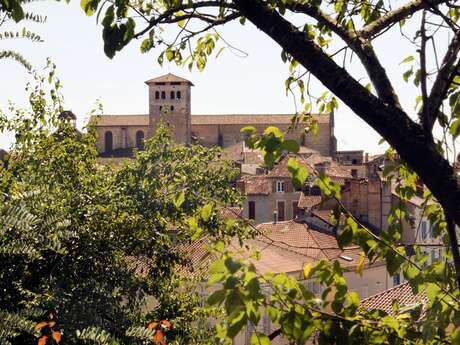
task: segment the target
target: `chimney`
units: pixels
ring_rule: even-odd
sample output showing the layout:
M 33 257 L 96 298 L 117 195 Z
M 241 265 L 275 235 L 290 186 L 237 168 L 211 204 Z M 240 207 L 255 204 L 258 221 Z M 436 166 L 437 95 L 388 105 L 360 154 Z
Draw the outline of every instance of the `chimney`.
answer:
M 366 164 L 369 160 L 369 153 L 365 153 L 365 162 Z
M 277 213 L 276 209 L 273 213 L 273 223 L 276 224 L 277 222 Z

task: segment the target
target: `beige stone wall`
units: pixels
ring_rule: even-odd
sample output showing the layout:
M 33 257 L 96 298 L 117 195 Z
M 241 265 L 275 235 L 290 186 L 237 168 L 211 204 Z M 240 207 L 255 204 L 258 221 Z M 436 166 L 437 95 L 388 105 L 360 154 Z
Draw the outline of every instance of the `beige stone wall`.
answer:
M 214 146 L 219 144 L 219 134 L 221 134 L 223 147 L 227 147 L 243 140 L 245 135 L 240 130 L 246 125 L 242 124 L 227 124 L 223 125 L 217 124 L 210 124 L 208 125 L 192 125 L 192 131 L 199 139 L 200 143 L 207 146 Z M 301 126 L 286 134 L 286 139 L 295 139 L 305 146 L 319 151 L 322 155 L 329 156 L 332 154 L 331 141 L 331 130 L 328 123 L 320 123 L 318 134 L 316 137 L 311 134 L 305 135 L 304 130 Z M 262 133 L 268 125 L 263 123 L 254 126 L 260 134 Z M 288 128 L 288 124 L 273 124 L 285 133 Z
M 103 153 L 105 152 L 105 133 L 109 131 L 112 132 L 113 144 L 113 150 L 124 148 L 130 148 L 136 146 L 136 134 L 139 130 L 144 132 L 144 137 L 147 138 L 149 127 L 147 126 L 129 126 L 124 127 L 116 126 L 96 126 L 97 138 L 97 146 L 98 152 Z M 123 133 L 122 127 L 126 129 L 126 142 L 124 142 Z

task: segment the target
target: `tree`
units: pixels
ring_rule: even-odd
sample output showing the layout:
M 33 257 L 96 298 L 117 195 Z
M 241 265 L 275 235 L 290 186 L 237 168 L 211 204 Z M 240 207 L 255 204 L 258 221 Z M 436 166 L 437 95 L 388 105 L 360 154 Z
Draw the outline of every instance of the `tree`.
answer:
M 140 46 L 143 52 L 160 46 L 159 63 L 165 59 L 202 70 L 218 44 L 224 42 L 217 31 L 220 26 L 239 19 L 241 24 L 249 21 L 281 46 L 281 59 L 289 64 L 290 75 L 286 82 L 287 88 L 297 86 L 306 109 L 292 123 L 307 119 L 312 107 L 311 97 L 303 98 L 309 75 L 316 77 L 333 95 L 324 94 L 316 99 L 320 110 L 334 110 L 337 105 L 336 96 L 374 129 L 396 150 L 404 163 L 393 169 L 400 182 L 398 192 L 403 200 L 413 194 L 418 174 L 439 204 L 427 202 L 428 213 L 450 250 L 443 262 L 423 269 L 424 258 L 418 251 L 414 257 L 408 258 L 403 246 L 398 245 L 398 226 L 404 213 L 403 208 L 393 209 L 393 221 L 387 234 L 376 236 L 349 214 L 339 233 L 339 244 L 358 243 L 371 261 L 377 256 L 385 259 L 390 273 L 402 270 L 416 292 L 424 290 L 429 296 L 429 308 L 422 321 L 406 312 L 400 319 L 378 313 L 357 313 L 359 302 L 352 293 L 348 295 L 341 268 L 322 263 L 305 271 L 308 278 L 313 276 L 327 286 L 330 292 L 334 287 L 333 313 L 326 313 L 315 305 L 318 301 L 295 281 L 284 277 L 257 277 L 252 267 L 227 257 L 214 266 L 217 281 L 232 285 L 215 294 L 212 301 L 217 304 L 224 302 L 229 316 L 228 328 L 221 328 L 221 337 L 234 336 L 248 320 L 258 324 L 260 315 L 255 311 L 263 306 L 272 309 L 271 319 L 281 324 L 281 332 L 291 340 L 302 344 L 315 329 L 320 329 L 323 341 L 341 342 L 348 336 L 351 342 L 398 343 L 443 342 L 448 337 L 454 343 L 458 343 L 459 331 L 445 328 L 451 325 L 458 326 L 460 273 L 460 259 L 455 224 L 460 225 L 460 177 L 454 167 L 456 139 L 460 133 L 459 82 L 459 55 L 460 47 L 459 6 L 450 0 L 412 0 L 395 8 L 391 1 L 326 1 L 278 0 L 156 1 L 148 3 L 115 2 L 104 8 L 100 0 L 82 0 L 82 7 L 88 15 L 98 12 L 105 13 L 102 22 L 105 53 L 111 58 L 133 39 L 147 35 Z M 420 94 L 415 101 L 415 111 L 404 109 L 394 88 L 395 80 L 391 80 L 376 50 L 378 43 L 400 27 L 402 40 L 407 37 L 417 56 L 401 56 L 402 64 L 411 64 L 401 78 L 416 85 Z M 284 139 L 282 133 L 271 129 L 259 137 L 250 129 L 245 129 L 252 133 L 250 144 L 266 150 L 269 163 L 273 163 L 280 154 Z M 370 82 L 368 86 L 362 85 L 357 76 L 353 76 L 345 58 L 349 52 L 357 57 Z M 321 175 L 318 181 L 327 195 L 340 199 L 340 192 Z M 268 301 L 260 295 L 260 284 L 265 281 L 278 293 Z M 306 177 L 293 162 L 291 170 L 297 179 Z M 266 344 L 270 337 L 262 336 L 253 338 L 253 343 Z M 325 294 L 322 305 L 328 305 Z M 446 44 L 440 38 L 449 37 Z
M 49 328 L 62 334 L 66 343 L 106 338 L 107 342 L 138 343 L 151 334 L 144 328 L 148 321 L 168 320 L 174 326 L 168 334 L 170 341 L 190 343 L 200 331 L 192 325 L 206 315 L 191 279 L 184 279 L 175 271 L 188 260 L 175 245 L 190 242 L 201 233 L 220 237 L 240 231 L 240 227 L 221 218 L 216 206 L 208 201 L 214 199 L 226 204 L 238 203 L 239 195 L 229 187 L 236 172 L 230 165 L 220 161 L 218 149 L 207 149 L 200 146 L 186 147 L 173 143 L 166 125 L 160 125 L 156 136 L 147 142 L 145 151 L 137 153 L 134 160 L 120 167 L 101 166 L 97 161 L 94 130 L 89 126 L 88 133 L 80 133 L 67 121 L 59 117 L 62 111 L 60 84 L 51 65 L 49 69 L 50 85 L 40 75 L 30 93 L 31 109 L 10 108 L 11 116 L 1 114 L 0 130 L 8 129 L 15 134 L 16 141 L 8 155 L 0 164 L 0 290 L 1 342 L 36 343 L 33 336 Z
M 21 21 L 31 21 L 37 23 L 45 23 L 46 18 L 38 14 L 25 11 L 22 5 L 26 4 L 31 1 L 23 2 L 25 1 L 0 1 L 0 27 L 7 25 L 11 22 L 17 23 Z M 0 40 L 17 39 L 26 39 L 32 42 L 42 42 L 42 38 L 37 34 L 29 30 L 24 26 L 21 30 L 14 31 L 8 30 L 3 30 L 0 34 Z M 32 66 L 25 56 L 17 51 L 0 49 L 0 59 L 12 59 L 17 62 L 29 71 L 31 72 Z

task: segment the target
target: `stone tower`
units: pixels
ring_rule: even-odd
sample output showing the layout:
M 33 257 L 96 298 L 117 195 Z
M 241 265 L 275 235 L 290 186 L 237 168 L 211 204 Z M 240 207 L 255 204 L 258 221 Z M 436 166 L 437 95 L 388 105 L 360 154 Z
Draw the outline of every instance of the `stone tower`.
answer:
M 186 144 L 190 144 L 191 134 L 191 90 L 192 82 L 169 73 L 167 74 L 144 82 L 149 86 L 149 127 L 148 136 L 151 137 L 155 132 L 156 126 L 161 119 L 172 128 L 173 138 L 177 143 Z

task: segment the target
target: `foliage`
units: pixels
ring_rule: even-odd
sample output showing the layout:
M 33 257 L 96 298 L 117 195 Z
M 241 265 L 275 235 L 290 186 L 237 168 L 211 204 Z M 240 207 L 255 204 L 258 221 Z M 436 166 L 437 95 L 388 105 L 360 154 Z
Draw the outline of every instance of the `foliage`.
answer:
M 166 125 L 159 126 L 157 134 L 146 143 L 146 151 L 136 153 L 136 158 L 117 168 L 100 165 L 97 159 L 94 128 L 89 126 L 86 133 L 80 133 L 67 121 L 59 118 L 63 103 L 59 81 L 55 76 L 54 66 L 50 63 L 48 78 L 36 76 L 36 85 L 29 87 L 31 110 L 10 107 L 11 116 L 1 114 L 0 127 L 14 132 L 16 141 L 5 160 L 0 163 L 0 291 L 0 312 L 5 316 L 0 323 L 2 342 L 32 344 L 39 335 L 44 343 L 62 333 L 63 342 L 70 344 L 86 341 L 117 343 L 140 343 L 146 336 L 134 331 L 135 327 L 145 327 L 148 320 L 168 320 L 174 327 L 167 333 L 168 341 L 188 342 L 203 331 L 194 329 L 194 323 L 207 315 L 196 293 L 193 279 L 185 279 L 177 273 L 177 268 L 187 263 L 187 256 L 177 250 L 177 245 L 190 243 L 198 228 L 203 236 L 224 236 L 244 231 L 234 223 L 229 227 L 209 199 L 227 205 L 238 204 L 240 196 L 230 185 L 235 175 L 233 167 L 219 160 L 219 151 L 197 146 L 184 147 L 173 143 Z M 56 323 L 43 323 L 51 313 Z M 195 226 L 190 226 L 191 216 L 195 221 Z M 39 327 L 35 331 L 30 328 L 37 323 Z
M 293 127 L 307 120 L 306 131 L 318 131 L 309 113 L 316 107 L 321 113 L 337 110 L 339 98 L 373 128 L 396 150 L 402 160 L 383 171 L 387 181 L 394 180 L 399 201 L 392 208 L 388 219 L 389 229 L 381 234 L 375 234 L 343 207 L 340 188 L 324 175 L 316 176 L 316 182 L 326 197 L 336 199 L 339 207 L 335 215 L 338 232 L 338 245 L 358 244 L 363 251 L 357 270 L 361 274 L 365 256 L 371 262 L 384 259 L 390 274 L 402 272 L 415 293 L 426 294 L 427 301 L 422 312 L 419 304 L 410 309 L 395 309 L 393 316 L 377 311 L 364 311 L 359 308 L 359 298 L 348 291 L 343 276 L 344 269 L 333 263 L 321 262 L 305 269 L 307 279 L 316 279 L 327 291 L 321 296 L 314 296 L 292 278 L 284 276 L 257 275 L 252 265 L 242 262 L 223 252 L 223 259 L 214 264 L 212 281 L 221 283 L 222 287 L 208 298 L 211 305 L 223 305 L 228 317 L 226 324 L 217 329 L 220 339 L 231 339 L 249 322 L 255 325 L 260 321 L 261 310 L 265 308 L 283 336 L 296 343 L 303 343 L 318 330 L 319 343 L 459 343 L 459 309 L 460 259 L 455 224 L 460 225 L 460 181 L 452 163 L 455 159 L 455 145 L 460 133 L 459 80 L 458 74 L 460 45 L 459 7 L 450 0 L 412 0 L 396 7 L 391 1 L 307 1 L 289 0 L 159 1 L 135 3 L 122 0 L 104 8 L 99 0 L 81 0 L 82 7 L 88 16 L 98 12 L 104 16 L 102 23 L 105 53 L 111 58 L 133 39 L 146 36 L 140 47 L 143 53 L 159 47 L 159 63 L 166 61 L 202 70 L 212 55 L 218 56 L 228 44 L 218 32 L 219 26 L 238 19 L 243 26 L 248 20 L 282 47 L 281 58 L 289 67 L 286 90 L 298 94 L 303 110 L 293 118 Z M 424 196 L 423 212 L 433 226 L 433 234 L 445 244 L 442 259 L 428 264 L 427 256 L 417 243 L 402 243 L 403 225 L 414 221 L 407 205 L 415 194 L 418 177 L 422 179 L 428 189 Z M 414 101 L 414 109 L 405 109 L 374 47 L 385 39 L 395 39 L 393 27 L 399 27 L 401 40 L 407 39 L 414 49 L 414 55 L 401 57 L 402 78 L 407 84 L 406 89 L 416 88 L 419 94 Z M 259 136 L 252 127 L 243 129 L 247 134 L 249 147 L 262 149 L 267 167 L 271 167 L 284 152 L 297 152 L 296 144 L 284 139 L 284 133 L 270 126 Z M 288 165 L 296 185 L 302 185 L 308 176 L 297 160 L 291 160 Z M 330 90 L 315 97 L 309 88 L 311 78 L 316 78 Z M 250 339 L 252 343 L 267 344 L 272 335 L 257 334 Z M 355 70 L 364 70 L 367 76 L 353 75 Z M 262 286 L 267 289 L 268 293 L 262 293 Z M 351 62 L 350 55 L 357 57 Z
M 0 27 L 7 25 L 11 22 L 17 23 L 21 21 L 31 21 L 37 23 L 43 23 L 46 21 L 46 17 L 30 12 L 25 11 L 23 5 L 27 5 L 30 1 L 15 1 L 17 0 L 10 1 L 2 0 L 0 3 Z M 37 34 L 28 30 L 25 26 L 20 30 L 12 31 L 10 30 L 0 31 L 0 40 L 15 39 L 26 39 L 32 42 L 42 42 L 42 38 Z M 16 51 L 0 49 L 0 59 L 13 59 L 29 71 L 32 71 L 32 66 L 25 56 Z

